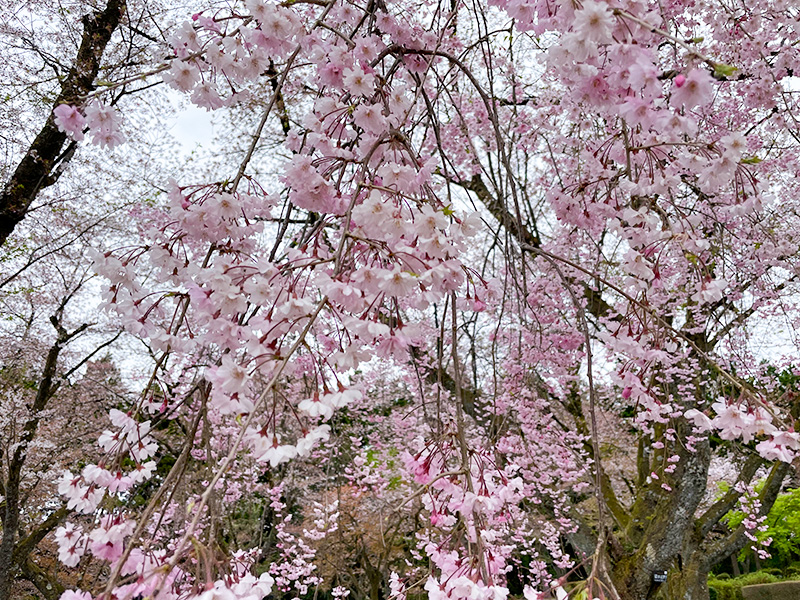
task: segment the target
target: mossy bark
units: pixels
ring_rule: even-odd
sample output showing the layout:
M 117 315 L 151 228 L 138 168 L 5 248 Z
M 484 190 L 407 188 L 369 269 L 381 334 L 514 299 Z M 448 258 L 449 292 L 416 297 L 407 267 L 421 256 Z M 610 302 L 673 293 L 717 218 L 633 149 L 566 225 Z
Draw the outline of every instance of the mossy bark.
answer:
M 698 517 L 697 510 L 704 491 L 710 453 L 707 446 L 697 448 L 692 459 L 687 457 L 685 468 L 676 472 L 680 477 L 681 484 L 670 494 L 654 495 L 641 494 L 630 511 L 631 517 L 626 531 L 618 532 L 627 550 L 613 561 L 610 576 L 621 600 L 708 600 L 709 593 L 707 582 L 708 574 L 713 566 L 741 549 L 747 540 L 743 526 L 713 537 L 708 535 L 719 520 L 735 503 L 738 497 L 728 496 L 722 498 Z M 760 493 L 761 513 L 766 514 L 773 504 L 789 468 L 787 463 L 775 463 Z M 653 574 L 659 571 L 668 571 L 667 583 L 659 584 L 654 581 Z M 751 476 L 755 469 L 750 465 L 741 471 L 745 478 Z

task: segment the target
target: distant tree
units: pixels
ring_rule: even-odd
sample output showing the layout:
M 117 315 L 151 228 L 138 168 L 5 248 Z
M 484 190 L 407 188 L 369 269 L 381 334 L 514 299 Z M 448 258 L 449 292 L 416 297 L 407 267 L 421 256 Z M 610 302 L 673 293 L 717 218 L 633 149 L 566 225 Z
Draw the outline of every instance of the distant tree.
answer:
M 101 458 L 59 476 L 58 493 L 80 517 L 54 533 L 67 566 L 96 565 L 97 579 L 61 598 L 261 599 L 274 590 L 312 598 L 323 588 L 333 596 L 503 600 L 511 593 L 533 599 L 561 588 L 580 598 L 704 600 L 710 568 L 748 544 L 777 498 L 800 443 L 797 402 L 773 369 L 790 369 L 796 323 L 800 240 L 795 179 L 798 164 L 797 9 L 788 2 L 556 2 L 545 0 L 462 3 L 251 0 L 196 8 L 184 23 L 143 36 L 133 22 L 140 10 L 108 3 L 108 28 L 86 39 L 96 63 L 110 39 L 151 41 L 100 87 L 96 70 L 77 69 L 84 87 L 60 94 L 45 120 L 52 153 L 25 151 L 19 168 L 33 170 L 31 177 L 10 176 L 4 201 L 11 225 L 23 217 L 66 143 L 93 142 L 121 162 L 138 152 L 139 134 L 123 139 L 123 117 L 146 123 L 144 104 L 118 102 L 129 87 L 165 84 L 220 117 L 222 143 L 199 180 L 166 179 L 129 212 L 135 232 L 104 237 L 87 254 L 104 283 L 102 305 L 148 353 L 153 366 L 131 405 L 112 409 L 97 441 Z M 711 459 L 724 455 L 736 466 L 728 493 L 707 502 Z M 8 565 L 18 538 L 19 501 L 7 500 L 0 565 Z M 258 532 L 237 537 L 232 512 L 252 501 L 263 510 Z M 393 534 L 345 523 L 355 511 L 380 518 Z M 35 392 L 48 397 L 56 370 L 46 359 Z M 749 516 L 732 529 L 722 519 L 738 506 Z M 279 491 L 303 490 L 297 515 Z M 0 600 L 8 596 L 11 567 L 0 567 Z M 330 562 L 352 570 L 352 579 L 330 575 Z M 26 418 L 36 433 L 44 400 Z M 127 500 L 139 486 L 151 486 L 135 507 Z M 55 319 L 62 344 L 77 334 Z M 314 501 L 326 515 L 311 529 Z M 759 492 L 752 482 L 762 467 L 768 474 Z M 402 389 L 394 404 L 379 390 Z

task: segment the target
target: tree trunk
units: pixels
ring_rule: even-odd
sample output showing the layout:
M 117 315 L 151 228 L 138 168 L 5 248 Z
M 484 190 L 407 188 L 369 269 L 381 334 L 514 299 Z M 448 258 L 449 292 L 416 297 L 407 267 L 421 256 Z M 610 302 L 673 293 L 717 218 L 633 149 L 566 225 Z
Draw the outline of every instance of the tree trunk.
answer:
M 5 509 L 2 521 L 3 529 L 0 541 L 0 600 L 10 600 L 13 580 L 16 571 L 25 564 L 32 549 L 48 531 L 47 527 L 54 527 L 66 513 L 60 510 L 55 512 L 43 525 L 44 529 L 40 528 L 41 538 L 35 533 L 18 545 L 17 538 L 19 530 L 21 487 L 23 472 L 29 446 L 34 440 L 42 414 L 52 396 L 60 388 L 60 382 L 55 381 L 56 373 L 60 352 L 68 341 L 89 327 L 85 323 L 69 334 L 61 324 L 61 312 L 62 307 L 49 319 L 58 332 L 58 336 L 48 353 L 39 383 L 36 396 L 30 410 L 30 414 L 22 428 L 22 432 L 13 454 L 8 459 L 8 475 L 4 487 L 5 495 Z
M 726 512 L 732 508 L 738 498 L 738 494 L 724 497 L 697 518 L 695 513 L 700 500 L 695 492 L 705 489 L 705 479 L 701 476 L 707 468 L 708 444 L 699 444 L 693 459 L 686 456 L 686 467 L 676 473 L 681 484 L 676 486 L 673 495 L 663 496 L 652 506 L 645 502 L 632 508 L 631 526 L 622 534 L 627 542 L 636 541 L 636 547 L 614 562 L 611 574 L 614 586 L 622 600 L 708 600 L 709 596 L 707 581 L 708 573 L 713 566 L 737 553 L 748 541 L 743 524 L 720 537 L 709 539 L 708 534 Z M 789 468 L 788 463 L 775 463 L 759 495 L 761 506 L 760 515 L 766 514 L 773 505 Z M 658 571 L 668 571 L 667 582 L 659 585 L 654 582 L 653 574 Z M 747 479 L 759 460 L 743 470 Z
M 616 588 L 620 595 L 621 600 L 709 600 L 709 593 L 707 581 L 709 569 L 704 553 L 698 550 L 692 553 L 689 561 L 685 562 L 679 559 L 671 569 L 662 569 L 668 573 L 666 583 L 657 582 L 653 572 L 633 566 L 626 581 L 615 581 Z
M 0 543 L 0 600 L 9 600 L 14 573 L 18 567 L 14 559 L 14 553 L 19 527 L 20 509 L 19 505 L 23 467 L 29 445 L 32 441 L 38 427 L 40 415 L 46 406 L 51 395 L 56 368 L 63 341 L 61 333 L 50 350 L 43 370 L 36 397 L 31 410 L 31 414 L 25 423 L 20 440 L 8 463 L 8 477 L 4 485 L 6 494 L 2 536 Z
M 55 183 L 63 166 L 72 154 L 73 147 L 61 153 L 68 136 L 57 128 L 52 110 L 44 125 L 19 163 L 0 194 L 0 246 L 4 243 L 15 227 L 26 215 L 31 204 L 42 189 Z M 85 16 L 83 20 L 84 31 L 74 64 L 63 82 L 61 91 L 53 105 L 53 110 L 61 104 L 81 104 L 84 96 L 95 88 L 94 81 L 100 70 L 102 56 L 125 11 L 125 0 L 108 0 L 105 9 Z
M 709 593 L 707 581 L 708 572 L 703 565 L 695 561 L 683 566 L 682 570 L 671 573 L 667 581 L 658 592 L 657 598 L 665 600 L 709 600 Z

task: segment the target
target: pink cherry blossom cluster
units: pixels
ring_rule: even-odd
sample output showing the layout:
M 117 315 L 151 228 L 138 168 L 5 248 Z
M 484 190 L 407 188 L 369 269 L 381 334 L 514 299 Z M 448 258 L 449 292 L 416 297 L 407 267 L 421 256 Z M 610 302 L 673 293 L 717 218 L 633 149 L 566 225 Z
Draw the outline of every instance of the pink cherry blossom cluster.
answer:
M 206 590 L 200 594 L 188 597 L 192 600 L 261 600 L 271 593 L 275 580 L 267 573 L 263 573 L 258 578 L 248 572 L 240 577 L 216 581 Z
M 599 233 L 611 226 L 617 246 L 618 275 L 610 279 L 624 296 L 616 307 L 619 317 L 601 336 L 604 349 L 618 355 L 622 364 L 617 380 L 624 400 L 636 407 L 638 424 L 665 423 L 680 417 L 695 400 L 691 389 L 671 401 L 653 389 L 651 375 L 677 367 L 692 350 L 652 314 L 656 313 L 690 319 L 702 330 L 711 312 L 742 300 L 741 284 L 726 276 L 762 253 L 752 246 L 737 248 L 720 263 L 720 250 L 706 233 L 711 226 L 704 212 L 707 208 L 720 214 L 717 224 L 733 235 L 752 233 L 752 222 L 769 194 L 750 170 L 759 144 L 746 118 L 734 124 L 718 118 L 720 107 L 742 106 L 738 90 L 751 90 L 750 84 L 727 86 L 725 73 L 745 71 L 764 73 L 766 80 L 757 85 L 779 92 L 755 57 L 735 52 L 737 71 L 726 66 L 732 48 L 721 43 L 711 43 L 716 61 L 677 43 L 678 54 L 665 54 L 659 44 L 669 37 L 665 10 L 683 10 L 676 5 L 648 13 L 645 7 L 588 1 L 578 6 L 557 6 L 544 2 L 500 2 L 492 3 L 502 7 L 521 29 L 558 32 L 558 42 L 550 47 L 544 60 L 547 75 L 566 95 L 559 99 L 537 96 L 538 107 L 550 100 L 563 112 L 570 105 L 569 117 L 553 126 L 573 126 L 576 118 L 598 115 L 609 127 L 595 134 L 579 125 L 591 141 L 569 137 L 558 137 L 574 150 L 573 173 L 583 173 L 569 182 L 561 181 L 548 192 L 553 210 L 564 225 L 587 231 L 586 244 L 595 244 Z M 753 104 L 750 114 L 764 114 L 774 106 L 767 100 Z M 769 44 L 769 33 L 754 19 L 748 25 Z M 659 200 L 677 195 L 686 200 L 675 203 Z M 761 448 L 769 452 L 769 440 Z M 539 107 L 530 114 L 543 114 Z
M 83 533 L 82 528 L 71 523 L 67 522 L 64 526 L 57 529 L 55 535 L 55 539 L 58 545 L 58 557 L 60 562 L 69 567 L 76 567 L 86 550 L 86 537 Z
M 390 575 L 390 598 L 398 600 L 406 600 L 406 586 L 397 573 L 393 571 Z
M 510 545 L 511 523 L 518 503 L 522 498 L 523 481 L 516 473 L 517 467 L 512 465 L 499 470 L 490 454 L 478 450 L 470 451 L 465 464 L 458 444 L 441 443 L 428 445 L 415 455 L 406 454 L 405 465 L 417 483 L 423 485 L 425 491 L 421 497 L 423 505 L 430 516 L 431 529 L 417 534 L 418 544 L 438 570 L 426 580 L 425 589 L 431 598 L 458 600 L 472 598 L 505 600 L 509 590 L 503 585 Z M 459 526 L 465 527 L 465 546 L 458 545 L 447 533 Z
M 84 129 L 88 129 L 92 136 L 92 142 L 100 147 L 111 149 L 125 141 L 124 136 L 120 130 L 121 118 L 118 112 L 114 107 L 105 105 L 97 100 L 92 100 L 81 108 L 62 103 L 53 110 L 55 124 L 59 130 L 68 134 L 74 141 L 80 141 L 84 139 Z
M 114 564 L 123 554 L 126 539 L 135 531 L 136 522 L 121 513 L 106 513 L 98 507 L 107 494 L 121 494 L 152 477 L 156 464 L 152 459 L 158 447 L 150 434 L 150 421 L 138 422 L 130 415 L 114 408 L 110 412 L 110 419 L 114 428 L 103 432 L 97 442 L 106 454 L 99 464 L 88 464 L 77 477 L 66 470 L 58 483 L 58 492 L 67 498 L 67 507 L 83 514 L 98 513 L 98 522 L 86 533 L 80 525 L 68 523 L 56 530 L 55 539 L 59 547 L 58 555 L 61 562 L 70 567 L 76 567 L 88 549 L 95 558 Z M 139 550 L 126 561 L 127 574 L 149 565 Z M 125 473 L 122 467 L 124 459 L 132 460 L 136 467 Z M 157 564 L 163 564 L 163 554 Z M 128 565 L 132 559 L 136 567 Z M 80 594 L 70 591 L 65 594 Z
M 279 434 L 264 428 L 257 430 L 253 428 L 248 428 L 246 436 L 246 443 L 252 450 L 257 462 L 262 463 L 268 463 L 273 468 L 296 457 L 304 458 L 309 456 L 312 450 L 319 444 L 328 440 L 330 436 L 330 426 L 326 424 L 321 424 L 309 430 L 292 444 L 281 444 Z
M 717 415 L 712 419 L 698 409 L 688 409 L 684 415 L 692 421 L 700 433 L 718 429 L 721 438 L 725 440 L 741 439 L 746 445 L 758 437 L 762 438 L 756 445 L 756 451 L 768 461 L 780 460 L 791 464 L 800 448 L 800 434 L 793 431 L 784 431 L 775 426 L 773 416 L 762 406 L 751 406 L 721 400 L 714 403 L 711 408 Z M 772 407 L 774 413 L 776 407 Z
M 199 591 L 181 568 L 174 568 L 165 580 L 164 573 L 170 557 L 165 549 L 146 552 L 134 547 L 121 569 L 123 575 L 133 575 L 135 580 L 131 583 L 116 587 L 113 595 L 121 600 L 130 600 L 134 598 L 158 593 L 163 597 L 172 600 L 261 600 L 272 592 L 275 581 L 269 573 L 263 573 L 256 577 L 252 573 L 255 556 L 254 552 L 234 551 L 229 565 L 225 565 L 227 574 L 221 579 L 207 580 Z M 110 518 L 104 518 L 104 536 L 97 536 L 98 552 L 118 556 L 121 543 L 120 535 L 129 535 L 132 523 Z M 91 600 L 92 596 L 87 592 L 68 590 L 61 596 L 61 600 Z
M 767 549 L 772 542 L 771 538 L 758 535 L 768 529 L 768 525 L 764 523 L 767 518 L 767 514 L 762 514 L 760 496 L 751 485 L 747 485 L 742 482 L 738 482 L 735 489 L 740 494 L 739 503 L 739 510 L 741 510 L 744 516 L 742 522 L 744 529 L 744 534 L 751 543 L 751 549 L 758 554 L 759 558 L 763 560 L 770 558 L 770 554 Z
M 101 519 L 100 525 L 91 531 L 88 536 L 90 541 L 90 548 L 95 557 L 112 563 L 121 557 L 123 550 L 123 545 L 125 538 L 131 535 L 135 528 L 135 521 L 118 516 L 107 515 Z
M 296 9 L 260 0 L 248 0 L 245 5 L 251 25 L 239 19 L 233 22 L 219 13 L 212 17 L 197 13 L 169 37 L 175 56 L 163 80 L 174 88 L 189 95 L 193 103 L 209 110 L 215 110 L 248 98 L 247 84 L 259 78 L 272 64 L 285 58 L 302 38 L 304 33 L 302 20 Z
M 209 406 L 221 415 L 250 415 L 264 398 L 259 386 L 283 359 L 283 353 L 304 328 L 320 341 L 307 347 L 309 360 L 279 367 L 288 375 L 305 369 L 321 386 L 291 407 L 273 404 L 265 421 L 246 430 L 245 441 L 259 460 L 274 467 L 296 456 L 306 456 L 316 444 L 328 438 L 329 428 L 318 421 L 328 421 L 336 410 L 361 397 L 360 392 L 347 386 L 335 373 L 352 369 L 374 352 L 383 356 L 402 356 L 416 337 L 415 327 L 398 320 L 391 327 L 386 316 L 398 302 L 421 310 L 464 285 L 466 270 L 456 258 L 475 231 L 475 216 L 460 216 L 445 207 L 434 207 L 428 202 L 406 203 L 402 195 L 421 194 L 431 171 L 377 157 L 379 145 L 371 150 L 377 168 L 368 193 L 354 191 L 348 204 L 331 208 L 325 198 L 343 193 L 332 188 L 332 173 L 319 171 L 322 164 L 341 162 L 340 156 L 315 159 L 298 153 L 287 168 L 286 180 L 296 207 L 336 212 L 326 215 L 310 237 L 274 261 L 251 260 L 274 200 L 252 181 L 245 192 L 226 192 L 223 186 L 173 187 L 167 211 L 152 216 L 163 224 L 148 231 L 158 242 L 119 254 L 95 254 L 95 270 L 113 282 L 106 294 L 107 306 L 122 318 L 131 332 L 151 340 L 154 347 L 186 360 L 213 347 L 219 358 L 207 365 L 204 375 L 212 385 Z M 297 426 L 294 441 L 284 441 L 274 424 L 280 408 L 288 408 Z M 161 289 L 143 288 L 133 273 L 144 266 L 155 270 Z M 333 247 L 325 229 L 339 230 Z M 396 161 L 409 154 L 403 150 L 390 158 Z M 326 365 L 332 375 L 323 376 L 319 365 Z
M 548 355 L 532 344 L 517 350 L 505 362 L 502 392 L 498 397 L 493 410 L 495 416 L 513 424 L 495 444 L 495 451 L 502 452 L 506 459 L 519 467 L 517 473 L 523 482 L 522 495 L 531 506 L 547 505 L 553 507 L 554 518 L 541 515 L 534 511 L 514 515 L 515 527 L 510 536 L 515 552 L 507 557 L 507 561 L 514 564 L 526 574 L 526 579 L 534 588 L 548 589 L 553 583 L 551 564 L 563 569 L 571 569 L 575 563 L 575 557 L 563 549 L 563 535 L 575 532 L 576 524 L 568 517 L 573 495 L 584 493 L 590 485 L 587 479 L 590 474 L 591 462 L 585 450 L 586 439 L 573 431 L 564 431 L 555 422 L 550 400 L 530 385 L 530 364 L 547 365 L 552 377 L 552 391 L 557 390 L 559 385 L 556 373 L 576 360 L 572 353 L 580 347 L 566 336 L 560 340 L 558 351 Z M 538 305 L 539 315 L 543 314 L 542 305 Z M 526 559 L 524 568 L 521 559 L 524 555 Z
M 281 499 L 282 487 L 280 485 L 268 491 L 271 499 L 270 507 L 276 514 L 278 542 L 276 546 L 281 558 L 270 565 L 270 572 L 274 579 L 276 588 L 283 592 L 292 592 L 303 596 L 310 587 L 321 583 L 321 577 L 316 574 L 317 566 L 314 562 L 316 550 L 312 544 L 319 541 L 328 534 L 336 531 L 338 515 L 335 504 L 326 506 L 318 505 L 315 509 L 314 527 L 310 530 L 305 530 L 300 534 L 293 532 L 291 527 L 292 515 L 286 513 L 286 505 Z
M 125 539 L 131 535 L 135 528 L 135 521 L 127 519 L 120 515 L 106 515 L 101 518 L 98 526 L 91 530 L 88 535 L 83 533 L 82 528 L 71 523 L 67 523 L 56 530 L 55 539 L 59 548 L 59 560 L 68 567 L 76 567 L 88 548 L 94 556 L 102 561 L 114 562 L 119 559 L 123 551 Z
M 137 578 L 113 592 L 122 600 L 138 595 L 209 600 L 262 599 L 273 588 L 300 595 L 321 582 L 314 545 L 336 529 L 336 505 L 314 507 L 314 528 L 299 533 L 277 487 L 270 491 L 281 555 L 261 579 L 245 573 L 253 564 L 197 579 L 177 566 L 181 560 L 214 563 L 186 549 L 212 518 L 206 501 L 212 492 L 231 504 L 255 487 L 236 467 L 277 477 L 292 459 L 307 459 L 337 439 L 337 417 L 370 404 L 361 369 L 378 360 L 404 370 L 411 355 L 424 417 L 410 416 L 419 432 L 396 432 L 407 448 L 401 488 L 416 491 L 430 524 L 418 537 L 417 559 L 426 556 L 435 567 L 424 585 L 430 598 L 505 600 L 505 574 L 523 553 L 530 561 L 525 598 L 558 584 L 547 568 L 572 569 L 576 559 L 563 550 L 561 535 L 576 531 L 568 515 L 569 497 L 590 487 L 601 456 L 590 457 L 584 406 L 556 417 L 556 403 L 566 406 L 585 389 L 588 359 L 602 360 L 608 371 L 604 400 L 633 410 L 633 422 L 660 454 L 646 485 L 663 494 L 681 467 L 681 453 L 714 429 L 725 440 L 752 443 L 765 458 L 791 461 L 800 441 L 757 402 L 716 402 L 712 418 L 702 411 L 708 390 L 700 374 L 719 371 L 720 355 L 743 356 L 749 344 L 730 332 L 739 317 L 769 307 L 781 288 L 770 281 L 796 251 L 792 228 L 769 212 L 796 154 L 774 160 L 772 148 L 786 145 L 775 98 L 790 104 L 771 63 L 788 70 L 798 51 L 773 44 L 772 30 L 790 18 L 768 5 L 758 19 L 740 20 L 752 51 L 744 52 L 710 7 L 697 5 L 698 23 L 680 2 L 636 2 L 492 0 L 517 30 L 515 53 L 495 53 L 494 36 L 464 18 L 461 4 L 448 13 L 397 2 L 281 3 L 247 0 L 243 6 L 195 15 L 168 38 L 175 54 L 163 81 L 211 111 L 266 93 L 264 120 L 233 178 L 194 186 L 171 182 L 165 201 L 135 211 L 141 243 L 93 255 L 96 272 L 109 281 L 104 306 L 160 356 L 137 412 L 111 411 L 112 429 L 99 438 L 108 459 L 58 482 L 70 508 L 97 515 L 99 525 L 87 533 L 71 523 L 58 530 L 59 557 L 71 566 L 88 550 L 105 561 L 119 561 L 133 526 L 124 515 L 98 512 L 104 494 L 121 494 L 152 475 L 156 448 L 142 414 L 205 416 L 190 455 L 210 468 L 184 525 L 174 505 L 158 513 L 184 541 L 152 536 L 164 548 L 133 549 L 122 571 Z M 493 332 L 471 340 L 492 358 L 481 364 L 473 347 L 474 386 L 489 398 L 470 419 L 454 408 L 461 400 L 441 385 L 444 372 L 462 386 L 460 326 L 464 319 Z M 63 105 L 53 112 L 57 126 L 77 141 L 87 126 L 99 145 L 120 144 L 117 112 L 94 101 L 81 108 Z M 380 435 L 366 442 L 353 434 L 353 460 L 344 477 L 361 492 L 388 493 Z M 493 282 L 484 274 L 496 257 L 475 247 L 485 223 L 505 228 L 490 244 L 507 246 Z M 280 174 L 269 181 L 259 173 L 278 156 L 260 151 L 266 132 L 282 136 Z M 436 427 L 430 426 L 422 372 L 438 373 Z M 484 214 L 464 210 L 469 191 L 485 204 Z M 391 576 L 392 597 L 406 597 L 406 580 Z M 489 436 L 480 426 L 482 419 L 503 425 Z M 753 504 L 748 529 L 753 536 L 759 524 Z M 137 469 L 123 473 L 122 458 L 134 460 Z M 553 512 L 545 518 L 535 508 L 546 504 Z M 715 35 L 696 37 L 707 26 Z
M 110 420 L 116 429 L 104 431 L 98 439 L 98 444 L 106 453 L 106 458 L 98 465 L 90 464 L 84 467 L 80 475 L 73 475 L 70 471 L 65 471 L 58 483 L 58 492 L 68 499 L 68 508 L 87 514 L 94 512 L 107 491 L 113 494 L 126 491 L 134 485 L 150 479 L 157 464 L 152 459 L 158 446 L 149 434 L 150 428 L 150 421 L 137 422 L 131 416 L 114 408 L 110 412 Z M 122 459 L 130 456 L 137 466 L 126 474 L 120 466 Z M 113 469 L 106 468 L 107 465 L 117 465 Z

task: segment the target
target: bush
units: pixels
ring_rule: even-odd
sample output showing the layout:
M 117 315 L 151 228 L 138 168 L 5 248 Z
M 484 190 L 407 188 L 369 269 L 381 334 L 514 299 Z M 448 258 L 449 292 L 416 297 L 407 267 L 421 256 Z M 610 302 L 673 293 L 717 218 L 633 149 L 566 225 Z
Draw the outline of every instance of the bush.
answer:
M 759 571 L 734 578 L 730 578 L 727 574 L 721 574 L 708 579 L 708 584 L 710 592 L 710 597 L 716 600 L 744 600 L 742 589 L 743 586 L 778 582 L 779 578 L 772 574 L 764 571 Z
M 739 583 L 740 586 L 773 583 L 779 581 L 779 577 L 765 571 L 758 571 L 756 572 L 743 575 L 732 580 Z

